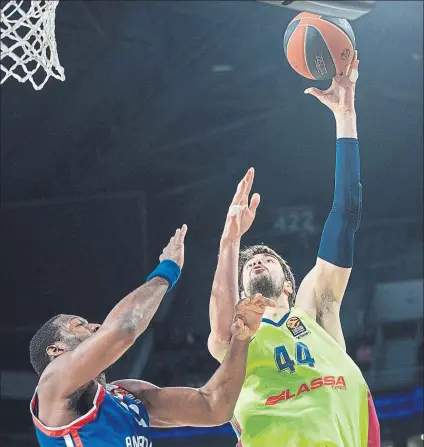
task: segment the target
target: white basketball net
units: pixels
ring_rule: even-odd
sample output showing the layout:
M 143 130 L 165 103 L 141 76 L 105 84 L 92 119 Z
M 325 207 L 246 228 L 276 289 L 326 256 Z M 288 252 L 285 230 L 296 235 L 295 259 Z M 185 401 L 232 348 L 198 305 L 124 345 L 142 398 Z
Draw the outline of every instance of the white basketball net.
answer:
M 63 81 L 65 80 L 64 68 L 60 64 L 57 52 L 55 36 L 55 13 L 59 0 L 49 1 L 45 0 L 35 1 L 21 0 L 17 1 L 13 0 L 5 4 L 1 10 L 1 85 L 11 76 L 21 82 L 30 81 L 35 90 L 41 90 L 49 78 L 52 76 Z

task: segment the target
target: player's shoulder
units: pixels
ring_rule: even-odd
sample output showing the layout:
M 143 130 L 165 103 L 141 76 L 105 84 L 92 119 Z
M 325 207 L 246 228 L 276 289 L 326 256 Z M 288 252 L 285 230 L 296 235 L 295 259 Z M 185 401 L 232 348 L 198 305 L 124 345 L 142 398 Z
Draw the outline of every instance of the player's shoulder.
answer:
M 112 382 L 107 385 L 107 392 L 113 396 L 119 396 L 117 397 L 126 396 L 134 400 L 141 401 L 144 405 L 146 402 L 145 391 L 153 389 L 158 389 L 159 387 L 149 382 L 141 380 L 133 379 L 123 379 Z
M 158 388 L 148 382 L 131 379 L 127 379 L 114 382 L 107 385 L 106 388 L 107 394 L 130 412 L 132 416 L 136 418 L 139 423 L 144 427 L 148 426 L 149 416 L 146 405 L 147 404 L 145 396 L 142 391 L 147 388 L 142 388 L 142 385 L 137 382 L 143 382 L 144 386 L 149 385 L 156 388 Z
M 51 433 L 50 427 L 54 427 L 73 426 L 73 422 L 69 425 L 69 420 L 74 421 L 79 420 L 82 422 L 88 421 L 89 415 L 97 412 L 104 400 L 106 393 L 105 389 L 96 381 L 93 381 L 74 392 L 72 395 L 65 399 L 54 394 L 54 389 L 52 394 L 40 393 L 40 386 L 36 388 L 30 403 L 30 409 L 35 425 L 42 431 L 46 433 Z M 81 416 L 80 411 L 82 407 L 90 408 L 87 414 Z
M 155 389 L 159 388 L 159 387 L 149 382 L 143 380 L 133 379 L 123 379 L 114 381 L 107 385 L 107 389 L 113 390 L 118 388 L 119 389 L 124 389 L 130 392 L 136 393 L 148 389 Z

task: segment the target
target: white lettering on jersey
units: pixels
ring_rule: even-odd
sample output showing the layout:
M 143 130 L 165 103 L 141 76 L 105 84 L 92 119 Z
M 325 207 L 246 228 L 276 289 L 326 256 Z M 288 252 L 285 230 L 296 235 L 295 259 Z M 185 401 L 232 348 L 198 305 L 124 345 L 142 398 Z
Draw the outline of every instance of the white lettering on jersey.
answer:
M 125 440 L 125 447 L 150 447 L 152 446 L 151 442 L 150 445 L 148 439 L 143 436 L 133 436 L 131 437 L 126 437 Z
M 123 402 L 119 402 L 123 407 L 129 411 L 139 425 L 147 428 L 148 426 L 144 419 L 140 417 L 139 410 L 138 406 L 134 404 L 127 405 L 127 404 Z
M 148 426 L 142 417 L 140 417 L 139 413 L 139 409 L 137 405 L 133 404 L 131 404 L 130 406 L 129 404 L 129 409 L 131 409 L 136 413 L 138 417 L 133 416 L 137 422 L 140 426 L 145 427 L 147 428 Z

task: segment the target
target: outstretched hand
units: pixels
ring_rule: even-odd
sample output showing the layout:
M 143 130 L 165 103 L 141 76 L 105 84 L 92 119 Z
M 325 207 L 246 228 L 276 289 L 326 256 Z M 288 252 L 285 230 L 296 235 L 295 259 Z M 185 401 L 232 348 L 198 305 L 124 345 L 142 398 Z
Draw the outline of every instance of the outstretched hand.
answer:
M 258 330 L 262 320 L 262 317 L 267 307 L 275 307 L 276 303 L 272 300 L 264 297 L 260 294 L 256 294 L 253 298 L 247 298 L 243 299 L 236 305 L 234 318 L 231 330 L 232 334 L 240 340 L 244 340 L 249 338 Z
M 241 236 L 248 231 L 254 220 L 257 208 L 260 202 L 260 197 L 258 193 L 253 194 L 249 205 L 249 195 L 252 188 L 254 177 L 254 168 L 250 168 L 238 185 L 237 189 L 230 206 L 227 216 L 223 234 L 223 238 L 235 241 L 240 240 Z
M 180 228 L 178 228 L 175 232 L 174 236 L 170 238 L 168 245 L 164 248 L 162 253 L 159 258 L 160 262 L 168 258 L 178 264 L 181 269 L 182 269 L 184 262 L 184 244 L 185 236 L 187 231 L 187 227 L 185 224 Z
M 316 88 L 307 88 L 304 93 L 314 96 L 330 109 L 335 115 L 346 114 L 355 112 L 355 103 L 354 105 L 356 83 L 358 78 L 358 71 L 359 61 L 357 51 L 355 51 L 354 57 L 350 65 L 347 67 L 346 72 L 333 78 L 331 86 L 326 90 L 320 90 Z

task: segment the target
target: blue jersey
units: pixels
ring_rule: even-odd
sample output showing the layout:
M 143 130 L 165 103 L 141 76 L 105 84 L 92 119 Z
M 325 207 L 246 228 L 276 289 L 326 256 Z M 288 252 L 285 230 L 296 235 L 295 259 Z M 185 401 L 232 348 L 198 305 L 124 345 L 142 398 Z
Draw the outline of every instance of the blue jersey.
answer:
M 152 443 L 150 431 L 148 414 L 142 402 L 128 391 L 120 386 L 108 385 L 106 390 L 99 383 L 92 407 L 85 415 L 80 417 L 70 424 L 60 427 L 48 427 L 41 423 L 36 416 L 37 400 L 37 391 L 35 393 L 30 406 L 32 416 L 38 440 L 41 447 L 151 447 Z

